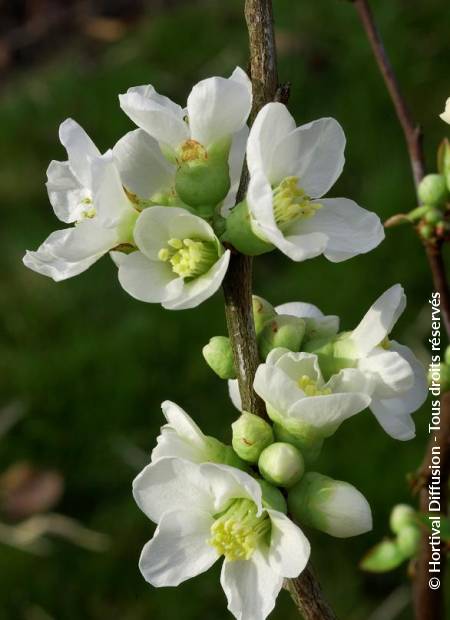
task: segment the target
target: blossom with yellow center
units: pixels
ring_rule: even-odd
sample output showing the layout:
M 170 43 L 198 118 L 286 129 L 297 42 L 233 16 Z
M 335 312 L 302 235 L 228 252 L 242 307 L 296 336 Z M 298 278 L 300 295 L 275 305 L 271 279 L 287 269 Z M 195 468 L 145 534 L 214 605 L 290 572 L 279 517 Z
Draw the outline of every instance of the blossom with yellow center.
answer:
M 317 203 L 312 203 L 310 198 L 306 193 L 299 185 L 297 177 L 292 176 L 284 178 L 279 185 L 274 188 L 273 193 L 273 208 L 276 224 L 281 227 L 294 221 L 301 219 L 310 219 L 323 206 Z
M 307 375 L 302 375 L 298 380 L 298 385 L 302 390 L 306 396 L 315 396 L 328 395 L 332 394 L 332 390 L 328 387 L 320 388 L 318 387 L 318 383 L 313 379 Z
M 216 245 L 212 242 L 192 239 L 188 238 L 182 240 L 177 238 L 173 238 L 168 241 L 167 246 L 161 249 L 158 254 L 158 258 L 164 262 L 170 262 L 173 272 L 184 278 L 195 278 L 207 272 L 218 259 L 218 254 Z

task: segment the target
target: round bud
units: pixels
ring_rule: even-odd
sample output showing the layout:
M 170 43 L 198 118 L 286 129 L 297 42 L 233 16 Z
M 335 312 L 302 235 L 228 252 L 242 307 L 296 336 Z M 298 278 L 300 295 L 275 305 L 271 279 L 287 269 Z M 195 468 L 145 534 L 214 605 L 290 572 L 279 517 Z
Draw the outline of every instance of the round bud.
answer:
M 183 202 L 192 207 L 200 207 L 203 205 L 216 205 L 224 199 L 230 188 L 230 180 L 228 163 L 226 159 L 218 158 L 201 159 L 203 158 L 185 162 L 181 164 L 176 173 L 175 180 L 175 188 L 177 193 Z
M 277 316 L 276 310 L 268 301 L 261 297 L 254 295 L 252 297 L 252 306 L 255 329 L 256 335 L 259 335 L 265 323 L 271 319 Z
M 263 506 L 267 508 L 276 510 L 285 514 L 287 513 L 287 505 L 286 500 L 280 490 L 265 480 L 257 479 L 262 491 L 262 502 Z
M 261 239 L 253 232 L 250 221 L 250 215 L 248 210 L 248 206 L 245 200 L 232 208 L 226 219 L 226 230 L 220 239 L 230 244 L 242 253 L 251 256 L 256 256 L 270 251 L 274 249 L 273 245 L 266 242 Z
M 397 545 L 400 551 L 406 559 L 415 556 L 419 548 L 421 536 L 420 528 L 416 525 L 407 525 L 401 529 L 397 536 Z
M 291 487 L 299 481 L 304 472 L 304 460 L 299 450 L 292 445 L 287 443 L 277 442 L 272 444 L 262 451 L 258 461 L 259 470 L 262 475 L 268 482 L 277 486 Z
M 405 558 L 398 546 L 396 541 L 388 539 L 385 539 L 379 543 L 368 552 L 361 561 L 360 566 L 363 570 L 375 573 L 381 573 L 393 570 L 399 566 L 404 562 Z
M 441 210 L 437 208 L 433 207 L 433 208 L 428 209 L 424 217 L 424 219 L 427 223 L 435 225 L 442 220 L 443 215 Z
M 390 517 L 390 527 L 393 532 L 397 534 L 405 527 L 415 523 L 416 521 L 416 513 L 414 509 L 410 506 L 406 504 L 398 504 L 392 509 Z
M 421 181 L 418 188 L 418 195 L 421 202 L 435 206 L 436 205 L 442 205 L 448 199 L 448 193 L 446 181 L 444 175 L 438 174 L 427 174 Z
M 232 445 L 235 452 L 245 461 L 252 463 L 257 463 L 261 452 L 274 441 L 273 431 L 271 426 L 265 420 L 258 416 L 244 411 L 241 416 L 232 424 Z
M 264 326 L 258 338 L 258 345 L 260 356 L 264 361 L 272 349 L 280 347 L 299 352 L 305 332 L 305 321 L 300 318 L 288 315 L 279 315 L 268 321 Z
M 236 378 L 233 355 L 229 338 L 224 336 L 216 336 L 211 338 L 208 344 L 204 346 L 202 352 L 205 360 L 212 370 L 222 379 L 232 379 Z

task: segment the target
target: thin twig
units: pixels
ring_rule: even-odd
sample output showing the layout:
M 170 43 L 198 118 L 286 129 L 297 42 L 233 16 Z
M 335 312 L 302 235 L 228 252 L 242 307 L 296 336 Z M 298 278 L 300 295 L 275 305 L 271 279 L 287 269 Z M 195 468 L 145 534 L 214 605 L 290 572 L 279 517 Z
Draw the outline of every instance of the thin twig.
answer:
M 355 6 L 395 109 L 397 117 L 403 131 L 407 147 L 416 189 L 425 174 L 425 162 L 420 128 L 414 122 L 383 44 L 380 33 L 375 23 L 373 14 L 367 0 L 351 0 Z M 450 393 L 445 393 L 441 401 L 441 428 L 430 436 L 424 461 L 416 478 L 420 492 L 420 509 L 424 514 L 428 512 L 430 470 L 429 469 L 434 449 L 439 451 L 441 467 L 441 482 L 440 487 L 442 512 L 447 515 L 447 488 L 450 471 Z M 429 562 L 431 550 L 428 537 L 430 532 L 424 528 L 419 555 L 415 567 L 414 583 L 415 615 L 418 620 L 436 620 L 443 616 L 443 586 L 433 591 L 429 585 Z M 435 289 L 440 293 L 441 309 L 447 334 L 450 338 L 450 295 L 448 281 L 442 254 L 442 243 L 424 241 L 424 243 Z M 443 550 L 440 575 L 441 584 L 444 576 L 446 561 Z

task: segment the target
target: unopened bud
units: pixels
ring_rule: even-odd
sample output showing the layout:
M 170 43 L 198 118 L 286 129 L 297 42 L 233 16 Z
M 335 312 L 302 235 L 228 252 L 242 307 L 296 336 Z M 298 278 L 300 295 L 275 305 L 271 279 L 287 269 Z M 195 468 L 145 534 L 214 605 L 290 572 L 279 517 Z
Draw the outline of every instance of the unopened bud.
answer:
M 383 573 L 394 569 L 401 565 L 405 558 L 398 546 L 396 541 L 387 539 L 382 541 L 374 547 L 365 555 L 360 564 L 361 569 L 369 572 L 378 573 Z
M 265 323 L 269 320 L 277 316 L 276 310 L 268 301 L 261 297 L 254 295 L 252 297 L 252 305 L 254 322 L 256 335 L 258 335 L 262 330 Z
M 426 240 L 430 240 L 434 235 L 435 231 L 434 226 L 430 224 L 424 223 L 419 226 L 419 233 L 422 238 Z
M 314 472 L 308 472 L 303 477 L 288 493 L 288 509 L 299 523 L 312 527 L 339 538 L 359 535 L 368 531 L 372 528 L 372 518 L 370 506 L 364 496 L 354 487 L 346 482 L 335 480 Z
M 392 509 L 389 522 L 391 530 L 396 534 L 400 532 L 403 527 L 410 525 L 416 522 L 416 511 L 410 506 L 406 504 L 398 504 Z
M 445 176 L 440 174 L 427 174 L 420 182 L 418 188 L 418 195 L 421 202 L 427 204 L 435 206 L 444 204 L 448 197 L 448 191 Z
M 265 420 L 258 416 L 244 411 L 241 416 L 232 424 L 232 430 L 233 434 L 232 443 L 233 448 L 240 458 L 247 462 L 253 463 L 257 463 L 261 452 L 274 441 L 273 431 L 271 426 Z
M 280 315 L 268 321 L 264 326 L 258 338 L 258 345 L 261 358 L 265 360 L 270 351 L 275 348 L 281 347 L 298 352 L 302 343 L 305 332 L 305 321 L 300 318 L 287 315 Z
M 258 461 L 259 470 L 263 477 L 270 483 L 277 486 L 290 487 L 297 483 L 300 479 L 304 472 L 304 460 L 299 450 L 289 443 L 276 442 L 267 447 L 261 454 Z
M 214 372 L 222 379 L 232 379 L 236 378 L 233 355 L 229 338 L 224 336 L 216 336 L 211 338 L 208 344 L 203 347 L 202 353 L 207 363 Z
M 442 220 L 443 214 L 441 210 L 437 208 L 431 207 L 433 208 L 428 209 L 424 217 L 425 222 L 435 225 Z
M 421 536 L 420 528 L 416 525 L 407 525 L 401 529 L 397 536 L 397 544 L 400 551 L 406 559 L 415 556 L 419 548 Z

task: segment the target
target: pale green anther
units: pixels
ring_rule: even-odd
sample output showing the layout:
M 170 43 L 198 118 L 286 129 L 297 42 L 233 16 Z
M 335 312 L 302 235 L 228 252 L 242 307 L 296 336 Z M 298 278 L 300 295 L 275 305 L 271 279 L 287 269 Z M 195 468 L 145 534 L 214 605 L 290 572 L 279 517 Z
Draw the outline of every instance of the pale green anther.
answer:
M 191 239 L 179 239 L 173 238 L 168 241 L 166 248 L 161 248 L 158 254 L 159 261 L 170 262 L 173 272 L 184 278 L 193 278 L 198 277 L 208 272 L 218 258 L 217 246 L 214 242 Z
M 298 178 L 293 176 L 282 180 L 280 184 L 273 189 L 273 208 L 275 220 L 278 226 L 281 227 L 299 219 L 308 219 L 314 216 L 317 210 L 323 206 L 319 204 L 312 203 L 310 198 L 298 184 Z
M 267 513 L 257 517 L 257 508 L 253 501 L 246 499 L 236 499 L 224 513 L 217 518 L 211 528 L 211 537 L 208 542 L 212 546 L 229 561 L 242 560 L 249 560 L 261 541 L 269 534 L 271 525 Z

